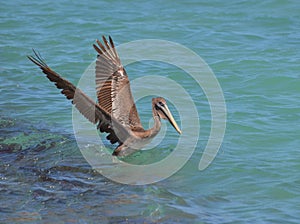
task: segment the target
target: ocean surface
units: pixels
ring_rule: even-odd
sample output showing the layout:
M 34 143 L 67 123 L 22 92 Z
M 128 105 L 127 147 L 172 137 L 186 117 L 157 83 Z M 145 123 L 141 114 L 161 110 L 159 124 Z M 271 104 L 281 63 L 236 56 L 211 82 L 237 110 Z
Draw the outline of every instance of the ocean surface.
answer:
M 300 3 L 295 0 L 285 0 L 183 1 L 88 1 L 25 1 L 1 1 L 0 64 L 0 223 L 299 223 L 300 217 L 300 21 Z M 174 42 L 184 46 L 203 58 L 214 73 L 222 89 L 226 103 L 227 117 L 225 136 L 217 156 L 208 168 L 200 171 L 198 165 L 209 138 L 211 123 L 211 113 L 208 101 L 204 93 L 190 76 L 177 67 L 162 62 L 148 61 L 130 64 L 126 69 L 131 80 L 148 75 L 157 75 L 170 78 L 184 88 L 196 105 L 201 125 L 199 138 L 193 154 L 184 167 L 167 179 L 148 185 L 128 185 L 115 182 L 95 171 L 81 153 L 75 138 L 72 123 L 72 106 L 44 76 L 37 67 L 30 62 L 26 56 L 32 54 L 32 48 L 37 49 L 52 68 L 73 83 L 77 84 L 85 70 L 96 57 L 92 44 L 103 35 L 111 35 L 116 45 L 144 39 L 154 39 Z M 138 153 L 132 158 L 133 163 L 166 157 L 173 150 L 179 137 L 169 124 L 163 123 L 168 133 L 155 149 Z M 151 119 L 150 95 L 138 101 L 137 105 L 145 127 Z M 170 108 L 180 126 L 185 124 L 171 102 Z M 186 126 L 186 130 L 200 131 L 196 123 Z M 179 60 L 183 55 L 171 55 Z M 145 81 L 143 88 L 150 88 Z M 164 86 L 157 84 L 157 91 Z

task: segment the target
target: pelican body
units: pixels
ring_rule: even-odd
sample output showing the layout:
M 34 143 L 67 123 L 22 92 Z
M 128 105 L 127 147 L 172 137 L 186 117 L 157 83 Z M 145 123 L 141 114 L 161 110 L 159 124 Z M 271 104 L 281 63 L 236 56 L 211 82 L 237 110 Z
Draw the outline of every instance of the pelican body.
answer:
M 154 121 L 154 126 L 147 130 L 143 128 L 131 93 L 130 84 L 127 74 L 120 60 L 111 37 L 109 37 L 109 41 L 103 36 L 103 44 L 98 39 L 93 46 L 97 53 L 95 81 L 96 81 L 97 103 L 95 102 L 82 91 L 67 80 L 63 78 L 49 67 L 38 53 L 33 50 L 35 56 L 27 56 L 31 61 L 38 66 L 51 82 L 54 82 L 58 89 L 62 89 L 61 93 L 65 95 L 67 99 L 72 100 L 72 102 L 82 115 L 95 125 L 100 132 L 108 133 L 107 138 L 111 144 L 119 143 L 113 152 L 114 156 L 126 156 L 142 148 L 152 140 L 158 133 L 161 127 L 161 119 L 168 120 L 178 133 L 182 134 L 166 103 L 165 99 L 161 97 L 152 98 L 152 113 Z

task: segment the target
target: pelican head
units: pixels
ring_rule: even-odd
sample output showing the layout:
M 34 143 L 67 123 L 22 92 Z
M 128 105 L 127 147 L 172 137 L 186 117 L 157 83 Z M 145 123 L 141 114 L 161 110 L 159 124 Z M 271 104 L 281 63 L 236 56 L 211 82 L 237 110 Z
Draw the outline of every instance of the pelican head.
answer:
M 158 98 L 153 98 L 152 101 L 153 109 L 160 118 L 163 119 L 168 120 L 178 133 L 180 134 L 182 133 L 175 120 L 173 116 L 168 107 L 165 99 L 161 97 L 156 97 Z

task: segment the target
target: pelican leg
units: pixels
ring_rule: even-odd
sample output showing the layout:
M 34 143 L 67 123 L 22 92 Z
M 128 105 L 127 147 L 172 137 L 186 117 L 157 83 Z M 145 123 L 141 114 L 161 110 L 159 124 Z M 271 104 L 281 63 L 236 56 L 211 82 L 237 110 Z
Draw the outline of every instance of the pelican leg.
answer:
M 112 154 L 114 156 L 119 156 L 120 153 L 124 146 L 122 143 L 121 145 L 120 145 L 116 148 L 115 149 Z
M 131 147 L 130 147 L 127 145 L 123 143 L 124 144 L 119 145 L 114 151 L 112 154 L 112 155 L 121 157 L 125 157 L 137 151 L 139 149 L 135 149 Z

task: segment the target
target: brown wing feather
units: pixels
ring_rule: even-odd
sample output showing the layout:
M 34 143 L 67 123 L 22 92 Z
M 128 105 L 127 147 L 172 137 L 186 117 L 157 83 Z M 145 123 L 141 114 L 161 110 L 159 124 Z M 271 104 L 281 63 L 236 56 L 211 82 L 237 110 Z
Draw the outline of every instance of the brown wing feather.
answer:
M 127 130 L 115 119 L 102 108 L 98 105 L 90 98 L 79 89 L 77 88 L 71 83 L 65 79 L 62 78 L 59 74 L 54 71 L 46 64 L 38 53 L 34 51 L 36 57 L 28 56 L 29 59 L 35 64 L 40 67 L 42 71 L 46 74 L 48 79 L 52 82 L 54 82 L 58 89 L 62 89 L 61 93 L 65 95 L 67 99 L 70 99 L 75 106 L 79 111 L 82 114 L 91 122 L 95 124 L 98 123 L 97 127 L 101 132 L 105 132 L 110 134 L 106 137 L 113 144 L 117 142 L 121 144 L 128 138 L 129 134 Z
M 93 45 L 95 49 L 98 53 L 96 64 L 96 84 L 97 96 L 99 105 L 103 108 L 110 114 L 125 126 L 130 129 L 137 128 L 142 128 L 139 116 L 131 93 L 130 84 L 127 74 L 121 63 L 120 59 L 117 53 L 113 42 L 110 36 L 109 39 L 109 43 L 104 36 L 102 37 L 104 45 L 98 40 L 96 41 L 98 45 Z

